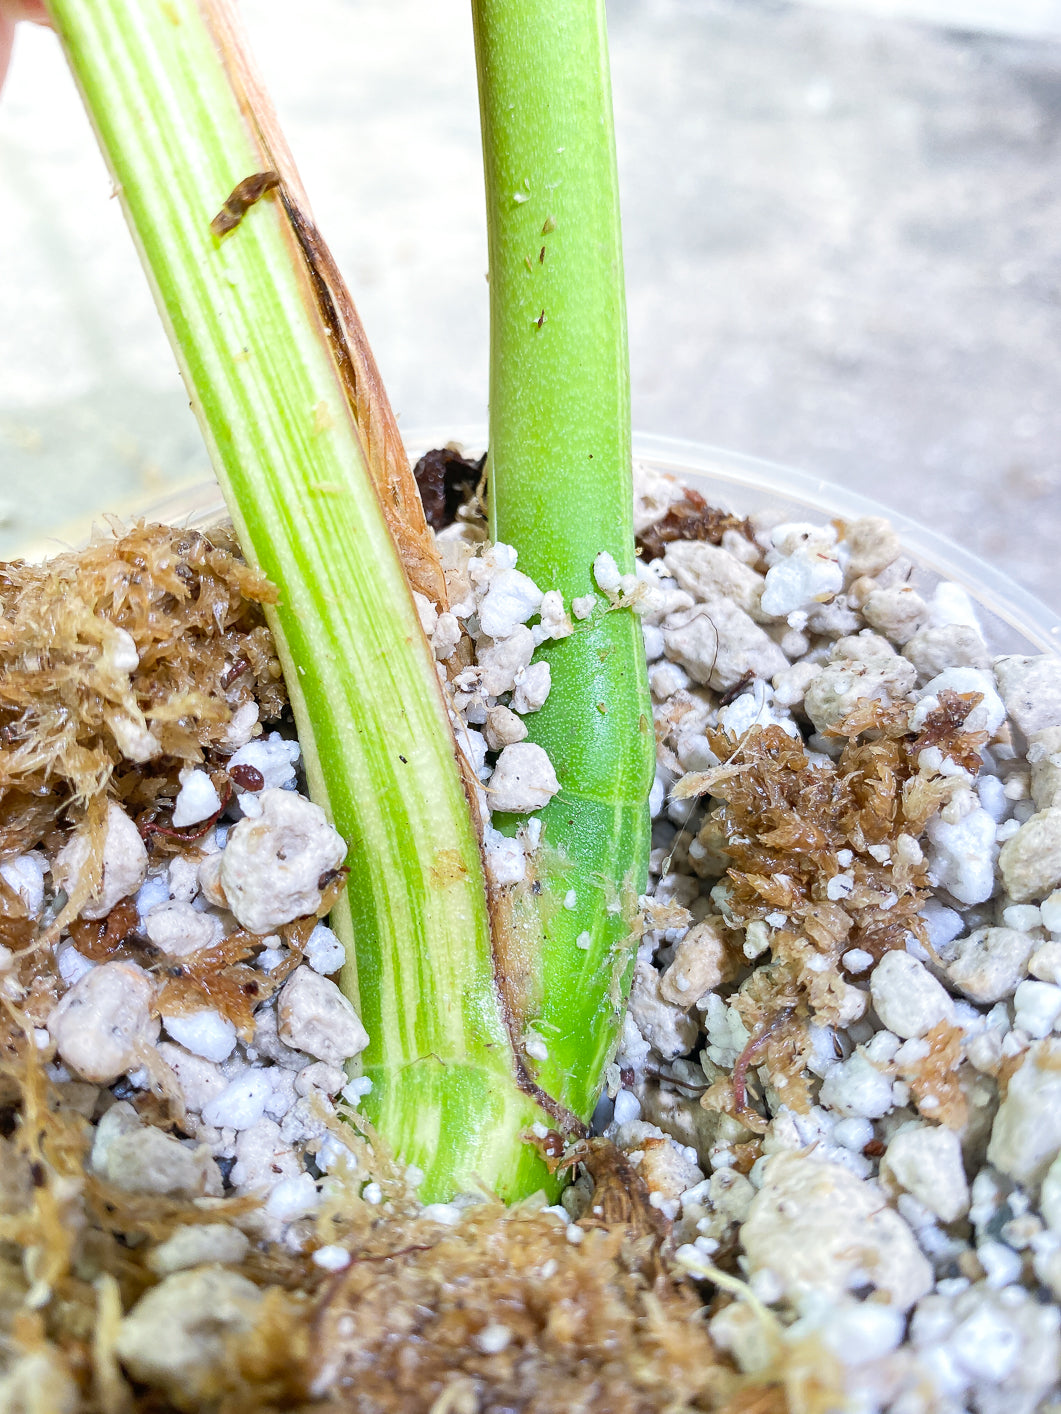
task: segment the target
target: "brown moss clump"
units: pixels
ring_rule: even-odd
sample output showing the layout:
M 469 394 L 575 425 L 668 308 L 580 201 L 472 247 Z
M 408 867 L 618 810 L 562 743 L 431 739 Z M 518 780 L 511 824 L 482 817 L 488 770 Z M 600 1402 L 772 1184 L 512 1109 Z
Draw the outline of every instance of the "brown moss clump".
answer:
M 510 1210 L 488 1203 L 425 1248 L 412 1247 L 387 1259 L 359 1261 L 345 1274 L 322 1309 L 315 1352 L 322 1378 L 335 1388 L 330 1405 L 375 1414 L 457 1409 L 526 1411 L 612 1411 L 616 1414 L 715 1407 L 721 1371 L 702 1321 L 703 1310 L 690 1289 L 663 1275 L 651 1284 L 640 1272 L 640 1256 L 622 1227 L 590 1230 L 576 1248 L 554 1218 L 527 1206 Z
M 78 1082 L 51 1083 L 27 1046 L 17 1061 L 2 1065 L 4 1080 L 20 1097 L 6 1117 L 0 1152 L 5 1179 L 0 1196 L 0 1372 L 38 1359 L 40 1376 L 55 1385 L 53 1406 L 75 1414 L 157 1414 L 176 1409 L 203 1414 L 311 1413 L 414 1414 L 450 1410 L 645 1414 L 754 1409 L 773 1383 L 742 1379 L 715 1351 L 704 1325 L 706 1312 L 694 1287 L 669 1264 L 664 1232 L 626 1221 L 597 1219 L 577 1245 L 538 1199 L 514 1208 L 484 1200 L 455 1229 L 426 1215 L 383 1149 L 346 1129 L 354 1161 L 316 1221 L 302 1224 L 303 1251 L 286 1244 L 256 1244 L 232 1267 L 263 1294 L 253 1328 L 230 1341 L 227 1357 L 197 1394 L 130 1380 L 114 1350 L 122 1318 L 160 1279 L 150 1260 L 157 1246 L 188 1225 L 223 1222 L 255 1232 L 251 1199 L 188 1200 L 116 1188 L 92 1171 L 88 1158 L 93 1129 Z M 331 1275 L 312 1261 L 317 1246 L 339 1241 L 353 1254 L 347 1270 Z M 383 1207 L 362 1200 L 361 1185 L 372 1175 L 381 1183 Z M 595 1172 L 620 1173 L 601 1151 L 593 1153 Z M 784 1402 L 772 1395 L 764 1407 L 784 1411 Z
M 749 521 L 711 506 L 699 492 L 687 487 L 681 499 L 672 504 L 665 515 L 643 530 L 636 540 L 637 548 L 646 560 L 662 557 L 667 543 L 675 541 L 704 541 L 719 546 L 726 530 L 736 530 L 754 543 L 754 534 Z
M 79 812 L 106 791 L 133 808 L 149 806 L 174 785 L 180 765 L 203 760 L 204 750 L 221 745 L 233 711 L 255 699 L 265 720 L 278 717 L 285 703 L 281 672 L 261 606 L 276 599 L 271 585 L 243 562 L 233 538 L 224 531 L 201 532 L 140 523 L 119 537 L 36 565 L 16 562 L 0 566 L 0 856 L 34 847 L 54 831 L 57 817 L 71 805 Z
M 728 859 L 726 914 L 741 926 L 769 921 L 769 954 L 741 985 L 733 1002 L 752 1039 L 730 1082 L 715 1083 L 701 1099 L 706 1108 L 724 1108 L 759 1129 L 763 1122 L 745 1101 L 744 1080 L 749 1068 L 764 1064 L 784 1084 L 786 1104 L 806 1109 L 811 1089 L 807 1074 L 808 1024 L 844 1025 L 849 988 L 840 959 L 846 950 L 861 949 L 877 960 L 889 949 L 904 947 L 908 934 L 925 938 L 919 911 L 927 895 L 926 867 L 918 840 L 931 816 L 949 799 L 951 781 L 920 769 L 920 754 L 931 746 L 974 772 L 987 736 L 963 728 L 980 695 L 942 692 L 939 707 L 915 731 L 909 706 L 864 700 L 830 733 L 846 740 L 837 762 L 811 761 L 803 743 L 776 726 L 754 727 L 738 741 L 717 729 L 707 736 L 722 765 L 679 782 L 675 795 L 709 794 L 719 801 L 701 832 L 704 843 Z M 957 1064 L 942 1036 L 930 1064 L 910 1082 L 937 1097 L 940 1115 L 960 1116 L 964 1103 L 953 1072 Z

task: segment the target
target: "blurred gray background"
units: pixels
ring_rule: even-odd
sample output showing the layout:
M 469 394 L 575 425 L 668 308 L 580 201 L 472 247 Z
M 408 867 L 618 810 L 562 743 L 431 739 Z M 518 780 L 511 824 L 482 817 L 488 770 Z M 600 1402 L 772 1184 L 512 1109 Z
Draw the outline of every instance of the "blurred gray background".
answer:
M 612 0 L 609 9 L 625 232 L 635 425 L 786 462 L 862 491 L 949 534 L 1061 609 L 1061 580 L 1055 571 L 1061 527 L 1061 0 Z M 463 0 L 243 0 L 250 34 L 322 226 L 351 284 L 404 427 L 448 429 L 485 421 L 487 293 L 484 219 L 470 17 Z M 23 27 L 0 110 L 0 554 L 108 508 L 121 510 L 206 473 L 206 459 L 104 170 L 52 35 Z

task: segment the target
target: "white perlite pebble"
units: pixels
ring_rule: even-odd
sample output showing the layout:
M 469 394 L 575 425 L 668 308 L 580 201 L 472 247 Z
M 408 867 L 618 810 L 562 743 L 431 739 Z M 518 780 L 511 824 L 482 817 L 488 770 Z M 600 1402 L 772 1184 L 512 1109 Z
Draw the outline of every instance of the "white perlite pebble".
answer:
M 220 811 L 221 803 L 216 789 L 205 771 L 194 768 L 184 768 L 179 773 L 180 788 L 174 806 L 171 823 L 174 828 L 183 828 L 206 820 Z
M 946 970 L 948 981 L 976 1003 L 994 1003 L 1011 995 L 1023 977 L 1035 941 L 1032 936 L 1010 928 L 987 927 L 978 929 L 955 942 L 952 948 L 953 959 Z
M 313 1179 L 310 1174 L 304 1172 L 295 1176 L 283 1179 L 273 1187 L 266 1202 L 266 1212 L 272 1217 L 282 1222 L 290 1222 L 313 1211 L 319 1203 L 319 1196 Z
M 526 857 L 521 841 L 517 838 L 507 837 L 491 826 L 487 826 L 484 831 L 483 849 L 486 871 L 490 881 L 496 888 L 520 883 L 526 876 Z
M 1061 882 L 1061 806 L 1054 806 L 1033 814 L 1020 828 L 1014 836 L 1003 844 L 999 857 L 999 866 L 1006 889 L 1015 902 L 1026 902 L 1047 897 Z
M 873 954 L 863 949 L 851 949 L 842 955 L 842 964 L 846 970 L 856 975 L 866 972 L 872 966 L 874 961 Z
M 897 644 L 904 644 L 913 636 L 924 620 L 927 606 L 921 596 L 909 585 L 899 584 L 888 587 L 873 589 L 866 596 L 862 604 L 862 612 L 866 622 Z
M 637 1097 L 632 1091 L 622 1089 L 616 1094 L 613 1110 L 613 1120 L 615 1124 L 621 1126 L 637 1121 L 641 1114 L 641 1104 Z
M 965 928 L 962 915 L 953 909 L 947 907 L 936 898 L 928 898 L 920 910 L 920 915 L 925 925 L 929 945 L 934 951 L 942 956 L 948 956 L 947 945 L 960 936 Z
M 974 1408 L 984 1414 L 1029 1414 L 1048 1407 L 1040 1401 L 1056 1383 L 1060 1352 L 1058 1336 L 1059 1313 L 1056 1306 L 1038 1304 L 1018 1287 L 996 1292 L 983 1283 L 963 1290 L 933 1293 L 919 1305 L 911 1323 L 911 1341 L 918 1364 L 945 1398 L 919 1408 L 952 1411 Z
M 170 1041 L 160 1041 L 157 1047 L 158 1054 L 168 1067 L 174 1072 L 180 1092 L 188 1109 L 200 1113 L 205 1105 L 218 1096 L 226 1087 L 227 1082 L 216 1064 L 201 1057 Z
M 157 1025 L 152 1029 L 150 1009 L 155 987 L 148 974 L 135 964 L 126 962 L 110 962 L 91 969 L 64 996 L 49 1016 L 47 1024 L 63 1062 L 84 1079 L 96 1083 L 110 1083 L 139 1064 L 140 1051 L 157 1033 Z
M 994 667 L 1001 694 L 1009 715 L 1025 735 L 1061 725 L 1061 659 L 1051 655 L 1032 657 L 1013 655 L 997 658 Z
M 1037 809 L 1044 810 L 1054 806 L 1061 806 L 1061 727 L 1055 727 L 1033 734 L 1029 739 L 1028 760 L 1031 765 L 1030 788 L 1032 798 Z
M 270 1191 L 282 1179 L 297 1176 L 301 1171 L 301 1164 L 290 1145 L 283 1140 L 279 1125 L 271 1119 L 264 1118 L 252 1127 L 237 1134 L 235 1145 L 236 1161 L 231 1172 L 231 1181 L 240 1193 L 261 1195 Z
M 952 625 L 963 625 L 974 629 L 980 634 L 980 628 L 976 610 L 969 593 L 963 586 L 951 581 L 941 581 L 935 588 L 930 602 L 929 623 L 930 627 L 940 627 Z
M 879 1359 L 898 1347 L 903 1337 L 905 1323 L 899 1311 L 870 1301 L 860 1302 L 843 1301 L 839 1306 L 823 1305 L 819 1319 L 820 1338 L 835 1357 L 848 1367 L 857 1367 Z M 808 1329 L 818 1313 L 814 1313 L 807 1322 Z M 793 1326 L 789 1338 L 793 1339 L 796 1330 Z
M 236 1035 L 235 1027 L 217 1011 L 212 1008 L 181 1015 L 164 1015 L 162 1019 L 167 1033 L 178 1043 L 193 1054 L 215 1062 L 226 1060 L 235 1047 Z
M 346 961 L 345 948 L 336 935 L 326 924 L 318 923 L 312 931 L 305 946 L 305 959 L 314 971 L 326 976 L 338 971 Z
M 206 1395 L 226 1361 L 230 1359 L 229 1341 L 253 1329 L 261 1308 L 262 1293 L 249 1279 L 216 1265 L 178 1271 L 148 1291 L 121 1322 L 115 1343 L 115 1352 L 133 1378 L 161 1386 L 186 1408 Z
M 69 942 L 59 948 L 56 954 L 56 962 L 60 976 L 67 988 L 71 988 L 98 965 L 85 957 Z
M 755 619 L 760 613 L 760 600 L 764 585 L 764 577 L 722 548 L 703 541 L 679 541 L 666 544 L 664 555 L 665 568 L 681 587 L 698 599 L 706 601 L 721 597 L 731 600 Z
M 252 766 L 263 776 L 262 790 L 287 787 L 295 778 L 295 766 L 302 754 L 298 742 L 282 738 L 278 732 L 272 732 L 268 738 L 260 738 L 244 745 L 229 758 L 228 769 L 240 765 Z
M 1006 1094 L 995 1117 L 987 1153 L 988 1161 L 1003 1173 L 1021 1183 L 1039 1183 L 1061 1149 L 1061 1041 L 1043 1041 L 1032 1047 L 1010 1079 Z
M 549 663 L 541 661 L 527 667 L 517 679 L 512 701 L 513 712 L 523 715 L 539 711 L 547 699 L 551 688 L 551 669 Z
M 793 612 L 830 599 L 843 588 L 843 573 L 833 549 L 823 538 L 820 530 L 804 543 L 796 545 L 792 552 L 781 559 L 768 570 L 761 598 L 761 610 L 764 615 L 782 618 Z
M 596 556 L 593 563 L 593 578 L 600 589 L 607 594 L 613 594 L 619 592 L 621 581 L 621 576 L 613 556 L 608 551 L 601 551 Z
M 148 1267 L 159 1276 L 166 1276 L 178 1271 L 206 1264 L 235 1265 L 243 1260 L 250 1248 L 250 1241 L 243 1232 L 224 1223 L 189 1224 L 176 1230 L 172 1236 L 151 1251 L 146 1258 Z
M 345 1248 L 337 1244 L 328 1244 L 313 1251 L 312 1258 L 313 1263 L 326 1271 L 335 1272 L 344 1270 L 352 1263 L 352 1254 Z
M 205 1123 L 220 1128 L 230 1128 L 234 1130 L 245 1130 L 258 1122 L 263 1116 L 268 1102 L 274 1093 L 267 1071 L 249 1070 L 229 1083 L 221 1094 L 204 1106 L 202 1116 Z
M 947 625 L 920 629 L 903 646 L 903 653 L 915 666 L 921 681 L 928 681 L 950 667 L 969 666 L 984 669 L 990 667 L 990 656 L 978 630 L 965 625 Z
M 93 1170 L 110 1183 L 128 1192 L 150 1193 L 195 1199 L 205 1196 L 220 1196 L 222 1192 L 221 1176 L 208 1146 L 186 1144 L 141 1120 L 130 1103 L 122 1101 L 113 1105 L 100 1120 L 95 1132 L 90 1162 Z
M 82 907 L 81 916 L 89 921 L 103 918 L 123 899 L 135 893 L 143 882 L 147 871 L 147 851 L 136 825 L 117 804 L 110 802 L 107 809 L 103 854 L 102 879 L 96 891 Z M 89 859 L 90 847 L 87 832 L 79 828 L 57 854 L 52 866 L 52 873 L 56 884 L 70 896 L 78 886 Z
M 847 568 L 849 576 L 853 579 L 863 576 L 876 576 L 899 556 L 901 548 L 898 536 L 886 518 L 873 516 L 864 516 L 851 521 L 847 526 L 845 540 L 849 558 Z
M 477 645 L 477 668 L 470 668 L 460 675 L 457 685 L 469 684 L 469 690 L 474 690 L 477 669 L 483 692 L 494 697 L 512 690 L 517 679 L 530 665 L 535 646 L 532 632 L 520 624 L 508 637 L 496 641 L 481 635 Z
M 487 747 L 493 751 L 501 751 L 505 746 L 521 741 L 527 737 L 528 731 L 526 724 L 510 709 L 501 704 L 488 709 L 484 731 L 484 735 Z
M 1037 947 L 1028 962 L 1028 970 L 1032 977 L 1056 984 L 1061 984 L 1061 941 L 1051 940 Z
M 1051 1164 L 1043 1180 L 1040 1201 L 1040 1207 L 1043 1218 L 1050 1229 L 1056 1232 L 1061 1232 L 1061 1154 Z
M 182 956 L 218 945 L 224 936 L 224 926 L 219 916 L 199 911 L 189 902 L 173 900 L 156 905 L 146 916 L 143 926 L 149 940 L 161 951 L 171 956 Z
M 264 935 L 297 917 L 314 913 L 322 906 L 320 879 L 343 864 L 347 848 L 320 808 L 295 793 L 277 788 L 260 793 L 261 817 L 239 821 L 230 832 L 221 859 L 220 882 L 229 906 L 242 926 L 253 934 Z
M 479 605 L 478 616 L 482 632 L 494 639 L 506 638 L 519 624 L 523 624 L 540 609 L 543 593 L 528 576 L 515 569 L 504 569 L 492 576 L 488 588 Z
M 969 1209 L 969 1190 L 963 1165 L 960 1140 L 957 1134 L 946 1128 L 916 1122 L 903 1125 L 893 1134 L 881 1163 L 881 1174 L 912 1195 L 942 1221 L 949 1224 Z
M 337 1066 L 361 1052 L 368 1043 L 368 1036 L 352 1005 L 335 984 L 308 968 L 299 967 L 281 989 L 278 1002 L 278 1036 L 286 1045 Z
M 804 709 L 818 731 L 824 732 L 847 717 L 860 699 L 867 698 L 889 703 L 903 699 L 914 683 L 917 674 L 911 663 L 897 656 L 866 661 L 841 658 L 824 664 L 822 670 L 807 687 L 804 698 Z
M 669 1003 L 661 996 L 661 975 L 650 963 L 640 960 L 635 967 L 630 999 L 629 1013 L 640 1032 L 666 1061 L 687 1054 L 695 1043 L 698 1032 L 698 1023 L 687 1014 L 687 1007 L 696 999 L 691 998 L 680 1007 Z
M 497 1354 L 507 1348 L 512 1338 L 512 1333 L 509 1328 L 496 1322 L 491 1322 L 482 1329 L 474 1339 L 478 1347 L 484 1354 Z
M 1039 928 L 1043 924 L 1040 910 L 1036 905 L 1021 904 L 1007 905 L 1002 911 L 1002 920 L 1004 925 L 1021 932 L 1029 933 Z
M 552 639 L 557 640 L 570 636 L 573 631 L 573 627 L 563 605 L 563 598 L 560 592 L 556 590 L 545 591 L 539 610 L 540 621 L 533 631 L 536 644 Z
M 878 1070 L 861 1050 L 857 1050 L 848 1060 L 837 1064 L 831 1069 L 822 1084 L 820 1095 L 822 1105 L 848 1117 L 879 1118 L 890 1112 L 894 1105 L 892 1082 L 887 1075 Z
M 956 823 L 950 824 L 938 815 L 929 821 L 926 832 L 929 840 L 929 879 L 933 884 L 945 888 L 959 901 L 968 905 L 984 902 L 991 897 L 994 887 L 994 864 L 997 847 L 995 841 L 996 824 L 988 812 L 978 805 Z
M 886 1028 L 905 1039 L 923 1036 L 934 1027 L 953 1018 L 953 1002 L 943 987 L 917 959 L 904 952 L 890 951 L 884 955 L 871 976 L 870 988 L 875 1010 Z
M 6 884 L 18 894 L 30 918 L 36 918 L 43 906 L 46 863 L 44 855 L 37 850 L 0 862 L 0 875 Z
M 259 718 L 259 708 L 256 702 L 251 701 L 236 709 L 224 730 L 223 745 L 230 750 L 238 750 L 251 740 Z
M 763 1183 L 740 1231 L 750 1275 L 767 1268 L 776 1275 L 786 1298 L 793 1302 L 818 1291 L 837 1301 L 845 1292 L 870 1284 L 892 1306 L 905 1311 L 932 1287 L 932 1270 L 903 1219 L 887 1206 L 877 1186 L 861 1180 L 840 1164 L 820 1161 L 802 1154 L 775 1154 L 763 1168 Z
M 491 807 L 494 811 L 504 813 L 526 813 L 542 809 L 559 789 L 559 784 L 551 762 L 543 748 L 531 742 L 518 742 L 505 747 L 498 757 L 488 790 Z
M 769 680 L 788 666 L 788 661 L 781 649 L 766 632 L 735 604 L 725 599 L 713 599 L 710 603 L 671 615 L 664 626 L 665 651 L 668 658 L 680 664 L 696 682 L 707 684 L 716 691 L 725 691 L 737 685 L 748 675 Z
M 1025 980 L 1018 985 L 1014 994 L 1014 1024 L 1031 1038 L 1040 1039 L 1049 1034 L 1061 1013 L 1061 987 L 1039 980 Z
M 661 976 L 659 990 L 664 1000 L 687 1009 L 707 993 L 721 984 L 728 970 L 727 943 L 721 917 L 711 916 L 694 925 L 676 947 L 672 961 Z
M 1040 913 L 1043 925 L 1052 933 L 1061 933 L 1061 890 L 1055 890 L 1040 904 Z

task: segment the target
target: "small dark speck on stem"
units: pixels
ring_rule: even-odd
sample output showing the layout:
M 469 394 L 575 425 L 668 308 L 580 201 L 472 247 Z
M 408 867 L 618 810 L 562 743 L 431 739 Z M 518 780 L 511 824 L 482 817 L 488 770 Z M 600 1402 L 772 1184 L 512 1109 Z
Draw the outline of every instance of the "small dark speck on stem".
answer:
M 399 754 L 399 759 L 403 764 L 407 764 L 407 758 L 403 755 Z
M 546 252 L 546 247 L 543 245 L 540 250 L 539 257 L 539 263 L 542 264 L 544 263 Z
M 543 308 L 536 322 L 536 326 L 540 331 L 546 319 L 546 314 Z

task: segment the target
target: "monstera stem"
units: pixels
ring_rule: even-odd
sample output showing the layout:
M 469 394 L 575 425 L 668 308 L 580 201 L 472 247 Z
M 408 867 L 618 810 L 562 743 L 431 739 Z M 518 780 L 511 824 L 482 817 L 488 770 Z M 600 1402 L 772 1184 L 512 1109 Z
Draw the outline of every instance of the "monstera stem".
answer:
M 613 1052 L 632 961 L 631 926 L 636 897 L 645 888 L 649 841 L 648 795 L 654 764 L 654 735 L 640 627 L 632 612 L 598 590 L 592 569 L 602 551 L 608 554 L 606 583 L 634 571 L 628 366 L 617 180 L 603 0 L 473 0 L 487 194 L 491 315 L 490 506 L 494 537 L 517 548 L 519 566 L 545 590 L 560 590 L 566 603 L 588 595 L 594 611 L 567 638 L 544 644 L 538 654 L 550 664 L 552 688 L 543 710 L 525 718 L 532 740 L 547 749 L 562 788 L 542 813 L 544 847 L 537 877 L 501 902 L 526 955 L 528 937 L 537 933 L 536 962 L 516 997 L 522 1024 L 543 1043 L 528 1063 L 538 1084 L 584 1119 L 599 1095 L 603 1067 Z
M 225 0 L 49 0 L 52 15 L 113 176 L 245 552 L 280 591 L 270 618 L 294 709 L 313 793 L 349 844 L 349 884 L 333 920 L 352 959 L 343 980 L 358 1002 L 372 1042 L 363 1060 L 374 1086 L 365 1106 L 396 1154 L 425 1170 L 424 1195 L 443 1198 L 480 1182 L 507 1196 L 526 1194 L 549 1180 L 526 1134 L 532 1125 L 553 1120 L 521 1086 L 525 1080 L 498 989 L 479 845 L 430 648 L 421 631 L 407 576 L 426 592 L 445 592 L 390 414 L 353 310 L 305 208 L 297 177 L 242 48 Z

